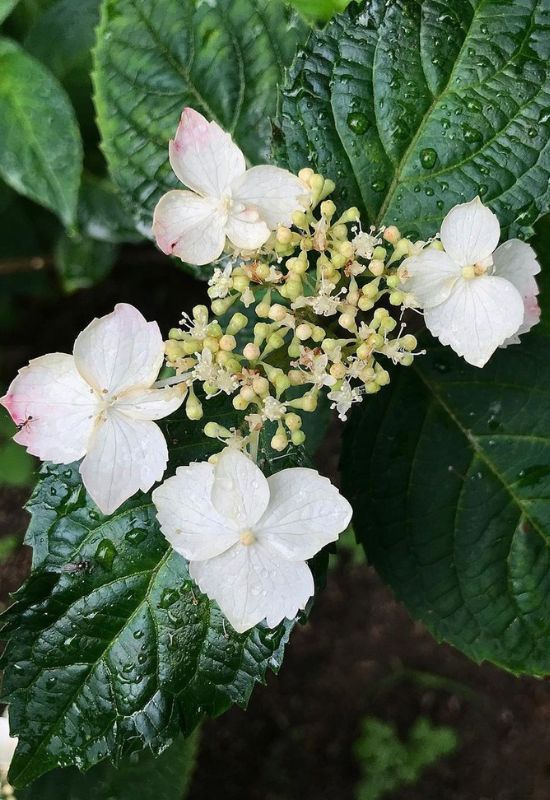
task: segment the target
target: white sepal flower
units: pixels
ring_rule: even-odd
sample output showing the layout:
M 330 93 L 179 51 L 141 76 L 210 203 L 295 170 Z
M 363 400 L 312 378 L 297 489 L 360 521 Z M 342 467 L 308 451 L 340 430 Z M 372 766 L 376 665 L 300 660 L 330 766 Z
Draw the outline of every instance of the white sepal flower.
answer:
M 279 225 L 290 225 L 293 212 L 305 209 L 310 191 L 300 179 L 286 170 L 272 166 L 257 166 L 247 170 L 244 155 L 227 132 L 223 131 L 216 122 L 208 122 L 201 114 L 190 108 L 185 108 L 174 139 L 169 144 L 170 163 L 176 176 L 189 190 L 171 190 L 161 198 L 154 212 L 153 233 L 161 250 L 168 255 L 174 255 L 191 264 L 204 265 L 214 261 L 222 254 L 227 238 L 237 250 L 252 251 L 259 249 Z
M 164 360 L 164 344 L 157 322 L 148 322 L 132 305 L 118 304 L 113 312 L 92 322 L 76 339 L 72 355 L 61 353 L 49 354 L 33 360 L 21 370 L 1 400 L 20 429 L 13 439 L 40 459 L 65 464 L 81 459 L 80 471 L 85 487 L 102 512 L 108 515 L 139 489 L 146 491 L 163 476 L 168 458 L 166 441 L 155 420 L 165 417 L 177 409 L 183 401 L 185 390 L 180 386 L 163 389 L 152 388 Z
M 6 777 L 9 770 L 14 753 L 18 742 L 17 738 L 10 736 L 9 727 L 8 711 L 6 710 L 0 718 L 0 777 Z
M 265 619 L 269 627 L 274 627 L 285 618 L 293 618 L 314 593 L 313 577 L 306 562 L 348 526 L 352 512 L 350 505 L 328 481 L 312 469 L 298 468 L 285 469 L 266 479 L 260 470 L 249 457 L 234 449 L 226 449 L 220 455 L 215 466 L 208 463 L 194 463 L 179 470 L 152 493 L 162 532 L 175 550 L 189 560 L 189 573 L 204 593 L 216 602 L 236 631 L 242 633 Z
M 441 234 L 442 250 L 430 247 L 404 261 L 399 271 L 405 290 L 413 294 L 424 313 L 427 328 L 444 344 L 449 345 L 469 363 L 482 368 L 498 347 L 516 341 L 519 334 L 528 331 L 538 319 L 537 288 L 534 276 L 540 269 L 532 248 L 519 240 L 512 240 L 497 248 L 500 234 L 500 226 L 497 217 L 476 197 L 472 202 L 459 205 L 452 209 L 442 223 Z

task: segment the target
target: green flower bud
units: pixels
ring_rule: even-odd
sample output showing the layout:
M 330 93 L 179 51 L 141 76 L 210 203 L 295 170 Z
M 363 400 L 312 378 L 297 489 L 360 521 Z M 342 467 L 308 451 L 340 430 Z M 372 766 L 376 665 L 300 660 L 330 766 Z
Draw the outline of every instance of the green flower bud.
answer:
M 224 315 L 235 301 L 238 295 L 234 294 L 222 299 L 217 299 L 213 301 L 211 305 L 212 311 L 215 315 L 219 317 Z
M 306 437 L 305 433 L 301 430 L 292 432 L 291 436 L 291 440 L 294 445 L 297 446 L 304 444 Z
M 245 328 L 248 322 L 247 318 L 244 314 L 240 313 L 235 313 L 231 318 L 228 325 L 226 330 L 227 334 L 231 335 L 235 335 Z

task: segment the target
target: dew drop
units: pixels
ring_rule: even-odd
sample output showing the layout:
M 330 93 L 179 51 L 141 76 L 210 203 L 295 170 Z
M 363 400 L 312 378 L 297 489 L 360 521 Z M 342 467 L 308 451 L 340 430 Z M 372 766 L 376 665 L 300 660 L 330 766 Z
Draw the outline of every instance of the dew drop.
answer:
M 133 544 L 138 544 L 142 542 L 148 535 L 145 529 L 138 528 L 128 532 L 125 537 L 125 539 Z
M 420 153 L 420 163 L 424 169 L 432 169 L 435 165 L 438 159 L 438 156 L 436 152 L 433 148 L 424 148 Z
M 177 601 L 179 597 L 177 590 L 167 588 L 163 590 L 159 604 L 159 608 L 167 609 Z
M 466 123 L 463 123 L 462 126 L 465 141 L 470 143 L 481 142 L 483 139 L 481 132 L 473 127 Z
M 107 539 L 103 539 L 99 544 L 95 554 L 95 558 L 105 569 L 110 570 L 112 567 L 114 559 L 117 555 L 117 551 L 113 543 Z
M 378 193 L 383 192 L 386 187 L 386 182 L 383 180 L 378 179 L 372 182 L 371 186 L 373 190 L 374 191 Z
M 348 115 L 347 120 L 347 125 L 355 134 L 359 135 L 364 134 L 368 130 L 369 126 L 369 121 L 366 115 L 360 112 L 353 112 Z

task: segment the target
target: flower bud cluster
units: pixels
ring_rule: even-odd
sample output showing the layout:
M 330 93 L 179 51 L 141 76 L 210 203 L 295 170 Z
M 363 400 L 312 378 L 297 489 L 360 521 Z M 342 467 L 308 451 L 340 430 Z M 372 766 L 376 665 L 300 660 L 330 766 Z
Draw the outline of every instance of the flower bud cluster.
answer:
M 404 334 L 405 324 L 397 322 L 404 309 L 415 306 L 413 297 L 404 292 L 398 272 L 400 261 L 424 248 L 425 242 L 415 243 L 404 237 L 395 226 L 362 231 L 358 208 L 349 208 L 339 215 L 330 195 L 335 187 L 333 182 L 307 168 L 298 175 L 311 191 L 311 204 L 307 211 L 294 212 L 292 227 L 279 227 L 259 252 L 241 254 L 213 272 L 208 291 L 211 302 L 211 315 L 205 306 L 195 306 L 191 317 L 181 321 L 182 327 L 171 330 L 166 345 L 167 364 L 189 385 L 185 408 L 188 418 L 201 419 L 204 409 L 193 387 L 198 380 L 207 398 L 222 392 L 232 396 L 234 408 L 245 413 L 248 426 L 245 437 L 270 422 L 276 425 L 270 446 L 283 452 L 289 444 L 303 445 L 302 414 L 315 411 L 321 391 L 325 391 L 341 419 L 345 419 L 352 404 L 377 391 L 391 381 L 386 360 L 408 367 L 413 361 L 417 344 L 414 335 Z M 205 428 L 206 435 L 229 440 L 237 434 L 211 422 Z

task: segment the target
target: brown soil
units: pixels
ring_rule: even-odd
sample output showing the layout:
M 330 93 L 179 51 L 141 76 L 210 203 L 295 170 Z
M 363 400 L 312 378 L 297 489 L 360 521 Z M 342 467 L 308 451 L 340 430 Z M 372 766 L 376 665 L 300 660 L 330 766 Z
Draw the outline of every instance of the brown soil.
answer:
M 428 770 L 417 785 L 397 791 L 388 800 L 550 800 L 550 686 L 544 681 L 516 678 L 487 665 L 477 666 L 446 645 L 437 645 L 421 625 L 414 623 L 370 568 L 354 566 L 345 560 L 330 574 L 326 590 L 319 598 L 309 623 L 294 633 L 280 676 L 270 675 L 266 687 L 257 687 L 246 713 L 236 708 L 204 726 L 199 760 L 189 800 L 352 800 L 359 773 L 352 751 L 364 716 L 373 715 L 395 724 L 404 737 L 418 715 L 428 716 L 434 723 L 454 726 L 461 741 L 458 751 Z M 79 293 L 66 303 L 21 300 L 20 325 L 4 339 L 0 352 L 1 378 L 5 383 L 28 358 L 41 353 L 69 348 L 76 334 L 93 316 L 108 312 L 117 301 L 133 302 L 167 328 L 177 322 L 181 310 L 200 300 L 204 289 L 164 262 L 148 270 L 119 266 L 110 280 L 97 290 Z M 23 534 L 27 513 L 20 510 L 25 491 L 2 489 L 0 493 L 0 535 Z M 29 566 L 28 548 L 21 548 L 0 566 L 0 603 L 20 584 Z M 433 675 L 446 679 L 436 688 L 430 687 Z

